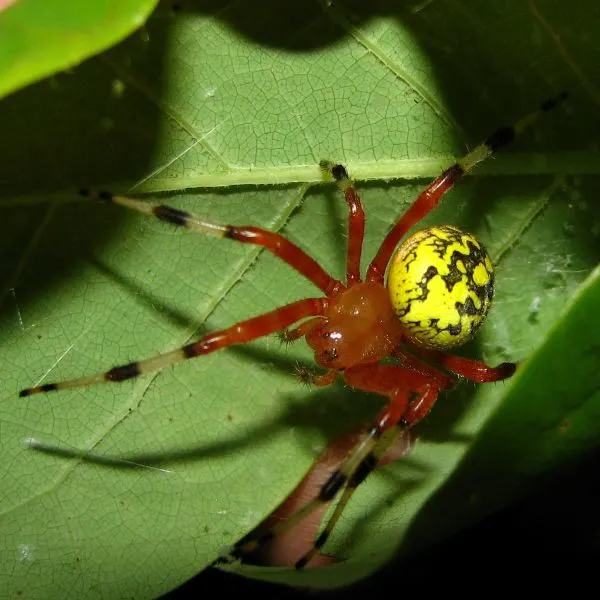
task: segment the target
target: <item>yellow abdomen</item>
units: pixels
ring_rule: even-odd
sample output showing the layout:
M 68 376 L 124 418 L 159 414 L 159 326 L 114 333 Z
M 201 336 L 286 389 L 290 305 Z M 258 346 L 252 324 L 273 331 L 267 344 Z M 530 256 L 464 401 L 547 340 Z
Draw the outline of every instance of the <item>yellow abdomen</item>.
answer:
M 387 285 L 394 310 L 406 332 L 416 343 L 429 348 L 444 349 L 463 344 L 473 337 L 484 321 L 490 307 L 494 292 L 494 274 L 491 259 L 482 244 L 472 235 L 452 226 L 442 225 L 421 230 L 405 240 L 397 249 L 390 264 Z

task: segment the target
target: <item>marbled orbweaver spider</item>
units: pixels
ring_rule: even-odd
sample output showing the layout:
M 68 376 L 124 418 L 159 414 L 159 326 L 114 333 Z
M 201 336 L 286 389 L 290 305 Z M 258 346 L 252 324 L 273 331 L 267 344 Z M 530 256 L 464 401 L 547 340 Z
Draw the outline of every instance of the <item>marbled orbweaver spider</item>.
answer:
M 305 520 L 310 514 L 339 498 L 338 504 L 310 550 L 295 562 L 296 569 L 304 568 L 323 546 L 358 485 L 377 467 L 391 447 L 430 412 L 440 392 L 453 387 L 457 375 L 478 383 L 498 381 L 512 376 L 517 365 L 506 362 L 494 367 L 477 360 L 454 356 L 446 351 L 471 339 L 481 326 L 489 310 L 494 291 L 494 276 L 491 260 L 481 243 L 471 234 L 449 225 L 426 228 L 400 243 L 411 228 L 436 207 L 443 195 L 474 167 L 507 144 L 542 113 L 551 110 L 567 96 L 563 93 L 541 104 L 538 110 L 511 126 L 501 128 L 431 182 L 389 231 L 363 277 L 359 271 L 366 218 L 356 189 L 343 165 L 322 160 L 320 168 L 338 184 L 348 208 L 348 239 L 345 283 L 333 277 L 302 249 L 279 234 L 256 227 L 220 224 L 165 205 L 154 204 L 106 192 L 81 191 L 82 195 L 150 215 L 168 223 L 204 234 L 264 247 L 316 286 L 323 295 L 299 300 L 205 336 L 174 351 L 143 360 L 114 367 L 107 372 L 21 390 L 20 397 L 107 382 L 120 382 L 237 344 L 243 344 L 279 331 L 287 342 L 305 337 L 322 372 L 303 376 L 316 386 L 328 386 L 341 377 L 348 386 L 384 397 L 388 401 L 319 490 L 318 495 L 290 517 L 273 525 L 267 532 L 245 538 L 234 546 L 226 560 L 242 559 L 278 534 Z

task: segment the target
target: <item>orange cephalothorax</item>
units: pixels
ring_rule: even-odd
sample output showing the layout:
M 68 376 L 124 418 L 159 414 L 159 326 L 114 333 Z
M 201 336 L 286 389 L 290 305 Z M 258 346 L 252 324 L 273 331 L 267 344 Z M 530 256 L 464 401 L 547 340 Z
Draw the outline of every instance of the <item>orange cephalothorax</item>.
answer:
M 322 323 L 318 323 L 306 336 L 307 343 L 315 352 L 315 359 L 318 364 L 329 369 L 344 369 L 360 364 L 372 363 L 382 359 L 390 353 L 403 337 L 402 329 L 389 299 L 388 293 L 383 286 L 373 283 L 358 283 L 343 292 L 331 302 Z

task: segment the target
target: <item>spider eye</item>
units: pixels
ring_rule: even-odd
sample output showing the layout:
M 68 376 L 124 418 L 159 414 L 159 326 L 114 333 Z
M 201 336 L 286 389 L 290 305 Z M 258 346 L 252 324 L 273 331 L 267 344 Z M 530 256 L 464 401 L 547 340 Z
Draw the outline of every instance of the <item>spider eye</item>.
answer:
M 418 232 L 407 239 L 398 247 L 390 264 L 387 286 L 395 312 L 408 334 L 416 343 L 429 348 L 444 349 L 463 344 L 473 337 L 484 321 L 490 307 L 494 292 L 494 274 L 491 259 L 482 244 L 472 235 L 452 226 L 436 226 Z

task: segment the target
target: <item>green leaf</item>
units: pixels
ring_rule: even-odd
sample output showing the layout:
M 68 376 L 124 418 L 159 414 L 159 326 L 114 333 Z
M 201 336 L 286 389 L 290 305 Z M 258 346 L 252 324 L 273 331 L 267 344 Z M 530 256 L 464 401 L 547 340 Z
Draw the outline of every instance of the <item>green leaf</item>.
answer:
M 344 274 L 345 206 L 334 186 L 322 184 L 317 162 L 322 158 L 343 161 L 358 180 L 368 218 L 364 257 L 365 265 L 389 228 L 429 179 L 500 124 L 522 117 L 546 98 L 567 88 L 569 103 L 542 118 L 510 148 L 469 176 L 426 220 L 458 224 L 479 234 L 498 263 L 498 294 L 488 325 L 466 352 L 491 362 L 528 359 L 512 382 L 479 386 L 463 385 L 441 400 L 418 432 L 420 439 L 412 455 L 373 475 L 357 493 L 327 549 L 349 559 L 344 565 L 304 572 L 241 569 L 243 573 L 321 587 L 348 584 L 387 562 L 409 533 L 405 549 L 434 536 L 421 519 L 430 506 L 468 522 L 495 507 L 508 479 L 507 503 L 546 470 L 598 444 L 597 434 L 571 414 L 578 405 L 598 411 L 598 381 L 588 369 L 598 317 L 589 307 L 597 291 L 597 278 L 576 292 L 599 260 L 598 49 L 595 40 L 600 9 L 592 1 L 577 9 L 555 0 L 540 0 L 515 7 L 477 2 L 349 3 L 263 2 L 250 5 L 207 1 L 187 3 L 175 19 L 168 5 L 154 13 L 144 29 L 111 51 L 4 100 L 0 106 L 3 140 L 0 170 L 3 395 L 0 399 L 0 441 L 4 468 L 0 480 L 0 588 L 29 597 L 155 597 L 194 575 L 271 511 L 291 491 L 327 441 L 361 423 L 381 405 L 379 400 L 336 385 L 323 390 L 307 390 L 292 377 L 296 361 L 312 362 L 304 343 L 284 349 L 275 337 L 201 358 L 136 381 L 19 400 L 17 390 L 39 383 L 91 373 L 177 347 L 201 334 L 316 292 L 313 287 L 269 254 L 225 240 L 207 239 L 119 209 L 83 201 L 74 192 L 81 185 L 124 191 L 162 193 L 160 200 L 224 223 L 253 224 L 279 231 L 309 251 L 339 278 Z M 452 487 L 480 467 L 485 475 L 473 512 Z M 570 422 L 568 429 L 569 451 L 557 442 L 557 426 Z M 573 365 L 581 365 L 580 385 L 572 385 Z M 492 475 L 504 455 L 500 479 Z M 32 438 L 48 451 L 32 450 Z M 555 368 L 568 353 L 564 369 Z
M 420 512 L 412 527 L 413 545 L 420 546 L 459 529 L 477 518 L 508 503 L 518 495 L 530 490 L 532 483 L 568 462 L 580 459 L 592 448 L 600 445 L 600 369 L 600 319 L 592 318 L 600 302 L 600 267 L 596 269 L 579 290 L 568 308 L 548 334 L 547 338 L 515 377 L 499 408 L 480 433 L 476 441 L 459 467 Z
M 118 42 L 142 25 L 156 4 L 158 0 L 106 0 L 90 2 L 82 2 L 78 0 L 1 0 L 0 5 L 0 97 L 51 74 L 77 65 L 90 56 L 103 50 Z

